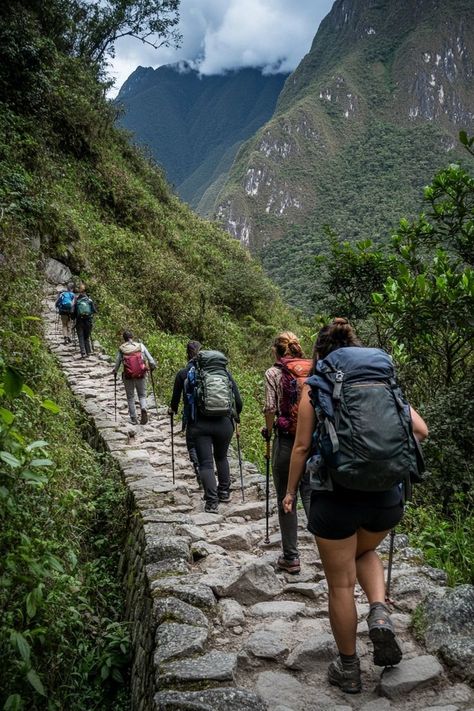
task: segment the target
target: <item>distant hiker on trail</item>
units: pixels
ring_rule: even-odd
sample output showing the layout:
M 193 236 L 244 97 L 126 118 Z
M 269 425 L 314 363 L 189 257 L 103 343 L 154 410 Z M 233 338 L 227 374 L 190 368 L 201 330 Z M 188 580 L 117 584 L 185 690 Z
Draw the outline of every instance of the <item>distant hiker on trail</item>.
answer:
M 290 513 L 285 513 L 282 504 L 287 491 L 289 464 L 295 436 L 299 396 L 305 379 L 309 376 L 313 361 L 303 358 L 302 348 L 298 339 L 292 332 L 283 332 L 275 338 L 272 351 L 276 363 L 265 372 L 265 426 L 262 430 L 262 435 L 267 442 L 275 432 L 272 451 L 272 470 L 278 505 L 278 513 L 283 552 L 277 560 L 277 567 L 291 574 L 298 574 L 300 570 L 300 563 L 297 545 L 298 520 L 295 506 Z M 311 494 L 308 479 L 305 475 L 300 484 L 300 493 L 306 513 L 308 516 Z
M 138 396 L 141 410 L 140 424 L 145 425 L 148 421 L 146 390 L 146 375 L 148 368 L 153 371 L 156 367 L 156 363 L 148 351 L 145 345 L 133 339 L 133 333 L 130 331 L 123 331 L 123 341 L 117 353 L 115 365 L 113 371 L 115 377 L 119 370 L 121 365 L 123 365 L 123 372 L 122 376 L 126 393 L 130 419 L 133 424 L 138 424 L 135 402 L 135 390 Z
M 193 360 L 197 355 L 201 348 L 201 344 L 197 341 L 192 340 L 187 343 L 186 349 L 188 362 L 186 366 L 180 370 L 176 374 L 170 406 L 167 413 L 171 416 L 177 415 L 181 398 L 183 399 L 183 405 L 182 428 L 186 434 L 186 443 L 189 456 L 196 474 L 197 481 L 200 487 L 202 486 L 199 471 L 199 463 L 197 455 L 195 443 L 190 433 L 190 429 L 187 425 L 187 414 L 186 399 L 184 389 L 186 380 L 190 369 L 193 365 Z
M 92 351 L 91 338 L 93 316 L 97 311 L 94 303 L 87 294 L 85 285 L 81 283 L 74 303 L 73 314 L 75 321 L 75 329 L 78 337 L 80 352 L 82 358 L 88 357 Z
M 59 315 L 62 326 L 63 340 L 65 345 L 72 342 L 72 322 L 74 307 L 75 295 L 73 291 L 73 284 L 68 284 L 66 289 L 63 290 L 59 293 L 55 303 L 55 307 Z
M 354 587 L 357 579 L 367 597 L 370 607 L 367 623 L 374 650 L 374 664 L 381 666 L 392 666 L 400 662 L 402 655 L 385 600 L 384 569 L 375 549 L 403 516 L 404 490 L 410 486 L 408 479 L 416 480 L 418 472 L 417 443 L 425 438 L 428 432 L 425 422 L 406 402 L 396 381 L 392 358 L 382 350 L 362 347 L 347 319 L 337 318 L 319 332 L 314 348 L 314 373 L 304 386 L 300 403 L 295 443 L 291 459 L 288 489 L 283 505 L 287 512 L 293 510 L 298 483 L 306 467 L 310 470 L 312 491 L 308 528 L 315 536 L 329 589 L 329 618 L 340 656 L 328 668 L 328 681 L 348 694 L 361 692 L 360 664 L 356 651 L 357 612 L 354 597 Z M 306 462 L 312 450 L 314 455 Z
M 227 503 L 230 499 L 230 474 L 227 456 L 229 446 L 234 430 L 234 421 L 239 423 L 239 416 L 242 409 L 242 402 L 238 388 L 227 368 L 227 358 L 219 351 L 201 350 L 194 359 L 188 373 L 185 386 L 187 431 L 194 442 L 199 464 L 199 475 L 204 489 L 205 501 L 205 512 L 217 513 L 219 501 Z M 217 472 L 217 484 L 214 470 L 214 461 Z

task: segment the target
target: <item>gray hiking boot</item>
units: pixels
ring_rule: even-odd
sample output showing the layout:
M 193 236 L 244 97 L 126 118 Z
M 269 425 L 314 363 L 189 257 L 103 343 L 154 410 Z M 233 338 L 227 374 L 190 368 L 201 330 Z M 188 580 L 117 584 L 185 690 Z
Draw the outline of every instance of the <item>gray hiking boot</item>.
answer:
M 390 618 L 390 612 L 388 608 L 384 603 L 377 602 L 372 604 L 367 618 L 367 622 L 369 631 L 369 636 L 373 644 L 373 654 L 374 664 L 378 666 L 393 666 L 399 663 L 402 658 L 402 652 L 395 636 L 393 624 Z
M 339 687 L 343 692 L 353 694 L 360 693 L 362 687 L 361 682 L 360 663 L 358 658 L 353 662 L 349 664 L 343 664 L 339 657 L 329 664 L 328 671 L 328 679 L 330 684 Z

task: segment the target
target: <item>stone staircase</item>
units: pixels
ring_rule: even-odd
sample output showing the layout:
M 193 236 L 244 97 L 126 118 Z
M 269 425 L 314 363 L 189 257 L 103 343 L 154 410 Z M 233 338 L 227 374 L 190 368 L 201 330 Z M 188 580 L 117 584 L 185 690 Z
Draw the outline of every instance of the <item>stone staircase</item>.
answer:
M 264 545 L 265 527 L 264 479 L 252 464 L 244 462 L 245 502 L 241 498 L 238 464 L 234 454 L 230 458 L 234 485 L 230 504 L 220 504 L 218 515 L 204 513 L 204 504 L 189 461 L 183 435 L 174 432 L 176 483 L 172 484 L 170 422 L 164 407 L 155 408 L 152 394 L 149 399 L 150 422 L 144 427 L 129 424 L 125 395 L 120 379 L 117 383 L 117 421 L 114 415 L 114 383 L 110 358 L 96 345 L 94 354 L 83 360 L 71 345 L 64 346 L 54 310 L 55 291 L 48 292 L 44 302 L 45 336 L 82 408 L 93 419 L 100 438 L 120 466 L 143 532 L 141 548 L 136 543 L 124 585 L 132 585 L 133 570 L 144 570 L 142 604 L 139 591 L 128 597 L 135 659 L 132 671 L 133 710 L 265 711 L 389 711 L 474 711 L 474 694 L 467 684 L 451 679 L 436 657 L 429 655 L 411 635 L 409 614 L 425 594 L 445 586 L 444 574 L 420 564 L 420 553 L 408 547 L 404 536 L 397 536 L 391 595 L 397 602 L 393 617 L 405 655 L 398 668 L 384 670 L 373 666 L 365 619 L 369 608 L 361 590 L 356 591 L 359 615 L 358 646 L 363 676 L 363 693 L 352 697 L 327 684 L 326 665 L 336 652 L 327 614 L 327 586 L 314 542 L 305 527 L 304 512 L 300 517 L 301 575 L 291 576 L 274 570 L 279 548 L 278 522 L 272 506 L 270 545 Z M 152 648 L 141 639 L 148 634 Z

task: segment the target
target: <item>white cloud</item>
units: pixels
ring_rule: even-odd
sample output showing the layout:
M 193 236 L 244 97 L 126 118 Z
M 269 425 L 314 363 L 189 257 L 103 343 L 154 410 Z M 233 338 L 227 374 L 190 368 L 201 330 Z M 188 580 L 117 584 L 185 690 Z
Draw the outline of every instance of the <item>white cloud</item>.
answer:
M 265 67 L 267 71 L 275 71 L 276 67 L 283 71 L 292 71 L 309 49 L 320 22 L 331 8 L 334 0 L 181 0 L 180 13 L 180 30 L 183 36 L 182 46 L 178 49 L 162 47 L 156 50 L 136 40 L 125 38 L 117 43 L 116 56 L 110 63 L 110 76 L 116 80 L 116 87 L 110 94 L 115 95 L 122 84 L 137 66 L 158 66 L 183 60 L 200 60 L 202 74 L 218 74 L 231 69 L 253 66 Z

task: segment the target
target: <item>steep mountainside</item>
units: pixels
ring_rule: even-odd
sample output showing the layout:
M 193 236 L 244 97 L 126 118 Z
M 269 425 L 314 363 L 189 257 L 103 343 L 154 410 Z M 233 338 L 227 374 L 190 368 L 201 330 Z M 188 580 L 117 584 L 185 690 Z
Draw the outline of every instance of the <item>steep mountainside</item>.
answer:
M 216 203 L 216 214 L 228 231 L 256 252 L 260 250 L 268 272 L 283 286 L 290 301 L 298 303 L 310 277 L 306 268 L 310 255 L 319 250 L 326 239 L 323 226 L 328 225 L 343 237 L 384 239 L 401 216 L 415 213 L 420 206 L 422 186 L 448 161 L 458 159 L 457 136 L 460 129 L 471 131 L 474 124 L 474 3 L 470 0 L 336 0 L 332 10 L 322 23 L 310 51 L 284 86 L 274 117 L 239 151 L 229 178 Z
M 131 131 L 138 143 L 149 147 L 153 156 L 163 167 L 169 180 L 175 185 L 180 196 L 203 214 L 211 211 L 223 178 L 229 171 L 236 153 L 242 142 L 254 134 L 272 116 L 277 100 L 287 74 L 263 75 L 259 69 L 245 69 L 216 76 L 203 76 L 184 62 L 176 65 L 163 66 L 157 69 L 138 67 L 121 88 L 117 101 L 126 111 L 120 121 L 121 125 Z M 203 196 L 210 183 L 215 185 L 210 195 Z

